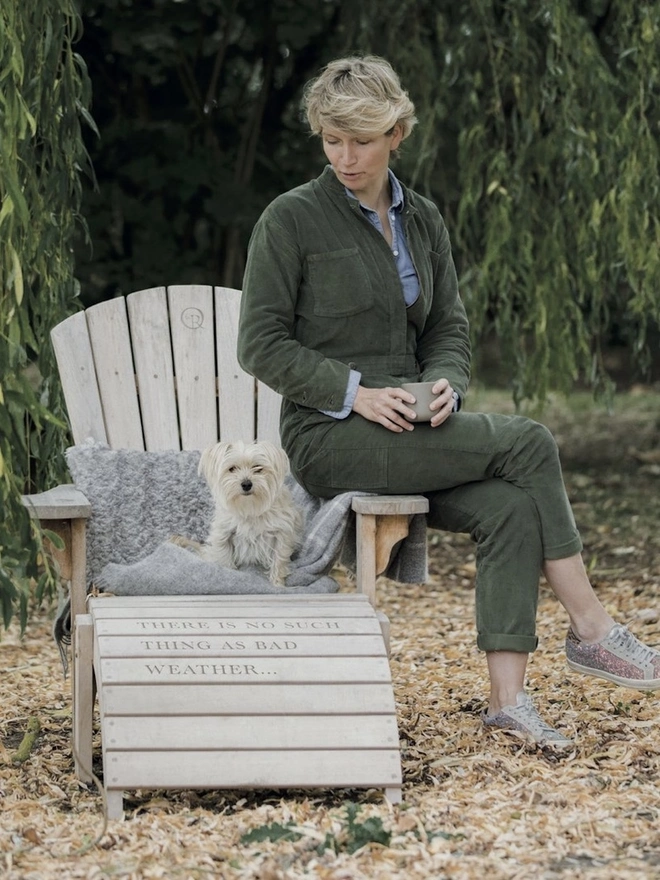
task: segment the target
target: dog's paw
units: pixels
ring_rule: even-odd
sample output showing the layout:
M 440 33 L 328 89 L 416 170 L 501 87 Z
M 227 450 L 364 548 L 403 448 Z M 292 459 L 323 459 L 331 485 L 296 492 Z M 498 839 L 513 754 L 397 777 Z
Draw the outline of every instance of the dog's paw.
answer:
M 288 567 L 276 567 L 272 566 L 270 570 L 269 575 L 269 580 L 274 586 L 281 587 L 286 587 L 286 579 L 290 572 Z
M 168 542 L 169 542 L 195 553 L 200 556 L 203 555 L 203 545 L 198 542 L 180 535 L 173 535 L 168 538 Z

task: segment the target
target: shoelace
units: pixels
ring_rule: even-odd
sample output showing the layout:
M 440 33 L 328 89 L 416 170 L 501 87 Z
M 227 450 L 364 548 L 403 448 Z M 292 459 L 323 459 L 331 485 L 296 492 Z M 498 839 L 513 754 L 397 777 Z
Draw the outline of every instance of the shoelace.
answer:
M 617 626 L 615 631 L 611 638 L 613 644 L 617 647 L 622 649 L 628 653 L 630 658 L 633 662 L 643 664 L 652 663 L 658 653 L 655 649 L 648 647 L 643 644 L 629 631 L 623 627 Z
M 558 735 L 557 731 L 551 726 L 543 720 L 534 706 L 529 696 L 525 694 L 524 702 L 514 708 L 518 710 L 523 710 L 530 715 L 524 720 L 530 727 L 534 733 L 549 734 L 554 736 Z

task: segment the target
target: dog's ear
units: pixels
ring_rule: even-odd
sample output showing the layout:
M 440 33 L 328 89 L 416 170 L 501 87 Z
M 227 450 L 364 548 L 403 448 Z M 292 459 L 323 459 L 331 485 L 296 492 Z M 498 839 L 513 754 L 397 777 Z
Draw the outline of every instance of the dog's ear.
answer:
M 273 444 L 271 451 L 274 469 L 278 477 L 282 481 L 289 471 L 289 461 L 287 456 L 283 449 L 274 445 Z
M 222 462 L 231 449 L 232 444 L 228 442 L 220 442 L 206 448 L 202 451 L 198 467 L 198 473 L 206 478 L 211 483 L 213 475 L 217 473 L 221 467 Z

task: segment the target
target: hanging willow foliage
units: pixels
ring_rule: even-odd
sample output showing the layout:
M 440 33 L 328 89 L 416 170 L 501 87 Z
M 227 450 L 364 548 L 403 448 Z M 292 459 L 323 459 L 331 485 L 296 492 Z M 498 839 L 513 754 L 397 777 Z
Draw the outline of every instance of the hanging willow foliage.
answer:
M 568 393 L 580 380 L 605 393 L 610 386 L 600 347 L 614 334 L 628 344 L 641 371 L 648 365 L 650 330 L 660 323 L 660 4 L 628 0 L 467 0 L 463 3 L 372 0 L 349 22 L 356 47 L 382 53 L 394 62 L 416 103 L 420 124 L 402 158 L 402 176 L 437 201 L 449 223 L 477 351 L 480 341 L 495 333 L 516 400 L 544 398 L 552 389 Z
M 18 608 L 22 626 L 26 621 L 32 583 L 37 602 L 53 584 L 53 574 L 42 546 L 43 535 L 22 506 L 20 494 L 57 483 L 63 476 L 62 450 L 67 434 L 49 339 L 49 329 L 79 307 L 74 277 L 72 244 L 77 223 L 84 230 L 78 211 L 81 195 L 81 169 L 87 161 L 81 135 L 81 117 L 93 125 L 88 113 L 90 86 L 84 63 L 72 48 L 81 23 L 73 0 L 4 0 L 0 8 L 0 509 L 0 602 L 5 626 Z
M 380 53 L 391 60 L 417 105 L 420 124 L 403 148 L 397 169 L 403 180 L 435 200 L 448 221 L 479 362 L 480 343 L 497 337 L 503 368 L 518 401 L 570 390 L 580 381 L 606 392 L 609 380 L 600 348 L 614 335 L 627 343 L 641 369 L 649 359 L 649 341 L 660 323 L 660 234 L 659 77 L 660 5 L 650 0 L 330 0 L 181 0 L 105 0 L 86 4 L 86 35 L 80 44 L 99 88 L 94 109 L 103 131 L 94 159 L 102 186 L 84 207 L 95 244 L 92 262 L 82 247 L 76 273 L 85 280 L 87 302 L 176 278 L 193 283 L 219 277 L 239 287 L 241 258 L 253 222 L 270 198 L 319 172 L 319 147 L 300 122 L 299 99 L 303 82 L 333 57 L 356 51 Z M 80 171 L 86 161 L 78 126 L 88 116 L 89 84 L 84 64 L 71 47 L 78 25 L 74 0 L 1 0 L 0 15 L 0 498 L 4 523 L 0 528 L 0 593 L 5 622 L 18 601 L 24 618 L 29 577 L 36 578 L 40 536 L 32 530 L 18 497 L 33 484 L 40 490 L 57 481 L 66 432 L 52 364 L 48 330 L 77 306 L 71 248 L 80 200 Z
M 331 58 L 354 52 L 376 52 L 391 60 L 415 102 L 420 123 L 403 147 L 397 169 L 403 180 L 433 198 L 447 220 L 471 322 L 479 376 L 482 343 L 497 339 L 502 362 L 497 378 L 508 377 L 515 399 L 544 398 L 551 390 L 570 391 L 578 382 L 606 392 L 608 379 L 602 348 L 614 339 L 627 343 L 641 375 L 659 321 L 658 162 L 660 4 L 646 0 L 327 0 L 203 0 L 108 0 L 88 4 L 84 46 L 95 81 L 104 83 L 95 96 L 95 113 L 104 134 L 93 155 L 101 186 L 85 207 L 95 245 L 91 263 L 82 255 L 78 268 L 86 303 L 178 277 L 195 283 L 211 277 L 239 287 L 245 246 L 256 218 L 271 198 L 319 172 L 321 151 L 299 120 L 301 85 Z

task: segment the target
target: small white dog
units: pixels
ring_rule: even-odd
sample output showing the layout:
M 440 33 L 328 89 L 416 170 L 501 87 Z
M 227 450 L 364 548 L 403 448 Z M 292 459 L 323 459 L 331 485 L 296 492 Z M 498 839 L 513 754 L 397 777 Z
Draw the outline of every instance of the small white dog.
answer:
M 215 502 L 215 511 L 208 538 L 201 551 L 203 558 L 234 570 L 255 564 L 268 572 L 270 581 L 275 585 L 283 586 L 290 569 L 291 556 L 301 543 L 303 520 L 300 510 L 295 506 L 290 492 L 284 481 L 288 468 L 288 459 L 283 450 L 267 442 L 244 443 L 239 441 L 218 443 L 204 450 L 199 461 L 199 473 L 205 477 L 211 489 Z

